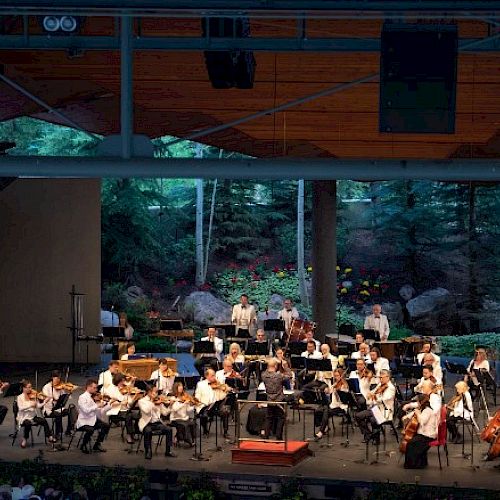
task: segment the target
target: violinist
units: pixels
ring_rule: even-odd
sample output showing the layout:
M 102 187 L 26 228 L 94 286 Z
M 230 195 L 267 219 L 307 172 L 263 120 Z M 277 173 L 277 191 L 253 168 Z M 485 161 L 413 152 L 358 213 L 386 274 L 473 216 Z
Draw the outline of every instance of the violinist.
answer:
M 322 438 L 328 426 L 329 418 L 333 416 L 343 416 L 347 415 L 348 405 L 341 402 L 338 392 L 342 392 L 348 393 L 349 389 L 348 384 L 344 377 L 344 371 L 340 368 L 336 368 L 333 372 L 333 380 L 331 386 L 324 389 L 325 394 L 331 395 L 331 399 L 328 405 L 323 405 L 320 429 L 315 435 L 317 440 Z
M 391 375 L 389 370 L 381 369 L 379 377 L 380 381 L 375 388 L 367 394 L 366 402 L 370 408 L 356 413 L 355 418 L 361 431 L 364 436 L 364 442 L 379 436 L 380 424 L 386 421 L 392 420 L 394 409 L 394 402 L 396 391 L 395 387 L 391 381 Z
M 390 371 L 389 361 L 385 358 L 381 356 L 380 350 L 376 347 L 372 347 L 369 353 L 370 359 L 369 363 L 374 365 L 375 376 L 378 378 L 382 370 Z
M 436 385 L 429 378 L 422 383 L 420 393 L 425 395 L 429 397 L 429 405 L 431 409 L 435 414 L 438 422 L 439 423 L 442 404 L 442 398 L 437 393 L 436 389 Z M 413 409 L 418 408 L 418 395 L 415 401 L 409 402 L 403 405 L 402 408 L 403 411 L 408 411 Z
M 141 414 L 138 426 L 144 437 L 145 458 L 149 461 L 152 457 L 152 441 L 153 431 L 156 434 L 161 434 L 166 436 L 165 443 L 165 457 L 176 457 L 171 451 L 173 433 L 171 428 L 163 424 L 161 417 L 169 415 L 169 410 L 165 405 L 158 397 L 158 389 L 154 386 L 149 386 L 145 397 L 139 400 L 138 404 Z M 173 398 L 170 404 L 173 404 Z
M 442 380 L 434 376 L 434 369 L 432 365 L 424 365 L 422 372 L 422 377 L 417 384 L 414 389 L 414 393 L 423 393 L 422 386 L 426 380 L 431 381 L 434 386 L 442 386 Z
M 368 344 L 364 342 L 363 342 L 359 344 L 359 347 L 358 351 L 352 353 L 351 358 L 352 359 L 362 359 L 366 361 L 367 362 L 371 362 L 370 355 L 370 349 Z
M 96 402 L 94 399 L 97 393 L 97 382 L 94 378 L 86 381 L 85 391 L 78 397 L 78 419 L 75 425 L 77 429 L 84 429 L 84 436 L 80 448 L 83 453 L 88 454 L 90 453 L 88 446 L 95 430 L 99 431 L 98 436 L 93 447 L 93 452 L 103 452 L 107 451 L 101 445 L 108 433 L 110 427 L 108 423 L 104 422 L 103 418 L 103 414 L 111 408 L 109 404 L 103 400 Z
M 472 400 L 467 383 L 463 381 L 460 381 L 455 384 L 456 394 L 447 404 L 448 411 L 447 424 L 448 431 L 450 434 L 452 443 L 461 443 L 462 437 L 458 430 L 458 422 L 464 419 L 470 421 L 475 425 Z
M 276 351 L 277 370 L 281 373 L 285 375 L 286 377 L 284 384 L 284 388 L 287 390 L 293 390 L 295 383 L 295 373 L 291 369 L 289 360 L 285 356 L 284 350 L 282 348 L 278 348 Z
M 23 438 L 20 444 L 21 448 L 25 448 L 30 434 L 31 427 L 35 425 L 43 426 L 45 437 L 50 443 L 57 442 L 56 441 L 46 419 L 37 415 L 37 410 L 43 408 L 48 398 L 45 398 L 42 393 L 38 393 L 34 391 L 30 382 L 26 380 L 21 381 L 22 388 L 22 392 L 16 399 L 18 408 L 17 421 L 19 428 L 23 428 Z
M 63 417 L 67 417 L 67 425 L 65 435 L 69 436 L 74 428 L 77 417 L 77 412 L 75 406 L 71 405 L 67 408 L 59 407 L 58 402 L 63 395 L 71 393 L 74 386 L 69 384 L 63 384 L 60 373 L 60 372 L 56 370 L 51 373 L 51 379 L 42 389 L 42 393 L 48 398 L 44 407 L 44 416 L 54 418 L 55 430 L 56 437 L 60 437 L 63 431 Z M 58 409 L 54 410 L 55 406 Z
M 177 442 L 184 442 L 190 447 L 194 447 L 196 432 L 196 428 L 194 420 L 194 415 L 196 403 L 195 398 L 186 393 L 184 387 L 183 383 L 179 381 L 174 384 L 172 392 L 175 400 L 170 407 L 170 421 L 172 426 L 176 428 L 177 432 L 176 431 Z
M 108 387 L 112 385 L 112 381 L 113 375 L 119 372 L 119 362 L 115 360 L 111 360 L 108 366 L 108 370 L 100 373 L 98 381 L 98 385 L 102 387 L 103 389 Z
M 7 414 L 8 410 L 6 406 L 2 405 L 0 405 L 0 425 L 2 424 Z M 10 385 L 9 383 L 0 381 L 0 396 L 3 395 Z
M 168 367 L 168 361 L 165 357 L 159 360 L 159 368 L 151 373 L 150 379 L 162 394 L 167 394 L 171 393 L 174 384 L 175 378 L 178 374 Z
M 373 372 L 366 367 L 366 363 L 364 359 L 357 359 L 356 364 L 356 370 L 351 371 L 349 375 L 349 379 L 357 379 L 359 384 L 359 391 L 356 392 L 356 400 L 358 408 L 366 409 L 366 400 L 367 396 L 371 389 L 371 385 L 375 383 L 375 378 Z
M 438 432 L 438 417 L 435 410 L 431 406 L 429 394 L 420 394 L 416 403 L 417 406 L 414 411 L 414 415 L 418 422 L 417 432 L 406 445 L 405 459 L 404 468 L 409 469 L 421 469 L 427 467 L 427 453 L 429 449 L 429 443 L 437 438 Z
M 443 375 L 439 360 L 439 357 L 431 353 L 426 353 L 428 354 L 425 354 L 422 360 L 422 364 L 425 366 L 430 365 L 433 367 L 433 375 L 437 380 L 441 380 L 443 379 Z
M 129 360 L 129 356 L 131 356 L 135 355 L 136 351 L 135 344 L 131 342 L 126 345 L 127 353 L 122 355 L 120 359 L 123 361 L 124 360 Z
M 230 406 L 225 403 L 227 393 L 224 389 L 220 388 L 220 384 L 216 378 L 216 372 L 211 368 L 205 369 L 205 378 L 197 383 L 195 393 L 195 397 L 201 404 L 198 410 L 200 413 L 200 422 L 203 429 L 204 435 L 208 436 L 208 420 L 218 415 L 222 419 L 224 438 L 228 437 L 229 418 L 230 412 Z
M 240 374 L 234 370 L 232 361 L 226 357 L 223 362 L 223 369 L 216 371 L 216 380 L 221 384 L 225 384 L 227 378 L 241 378 Z
M 133 437 L 135 433 L 135 426 L 136 422 L 139 418 L 138 412 L 134 410 L 137 400 L 144 394 L 139 391 L 134 395 L 130 394 L 131 386 L 126 385 L 125 375 L 118 373 L 113 376 L 113 384 L 103 390 L 103 395 L 109 397 L 111 403 L 111 407 L 106 413 L 111 423 L 118 423 L 122 421 L 125 423 L 126 433 L 126 440 L 128 444 L 133 444 L 134 440 Z

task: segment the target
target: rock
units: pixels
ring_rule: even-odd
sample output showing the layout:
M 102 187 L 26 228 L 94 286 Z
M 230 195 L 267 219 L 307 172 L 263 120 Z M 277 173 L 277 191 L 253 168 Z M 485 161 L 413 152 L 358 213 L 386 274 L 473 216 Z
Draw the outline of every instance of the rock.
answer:
M 500 331 L 500 303 L 493 301 L 489 299 L 485 299 L 483 303 L 483 307 L 481 312 L 477 316 L 480 331 Z
M 103 327 L 107 327 L 118 326 L 119 322 L 119 317 L 117 313 L 111 311 L 101 310 L 101 326 Z
M 457 308 L 453 297 L 448 290 L 441 288 L 428 290 L 412 299 L 406 304 L 415 332 L 419 334 L 440 335 L 447 335 L 452 333 L 453 329 L 453 319 L 457 317 Z
M 144 292 L 140 287 L 136 286 L 132 286 L 128 288 L 127 289 L 125 293 L 126 298 L 129 303 L 135 303 L 146 298 Z
M 416 290 L 411 285 L 407 284 L 401 287 L 399 291 L 399 294 L 404 301 L 407 302 L 413 298 L 416 292 Z
M 232 310 L 232 306 L 217 298 L 209 292 L 198 291 L 190 294 L 185 300 L 183 309 L 184 319 L 192 319 L 195 323 L 204 325 L 226 323 L 230 323 Z
M 410 315 L 413 319 L 421 317 L 436 311 L 437 309 L 441 309 L 448 306 L 452 301 L 453 303 L 452 297 L 449 291 L 443 288 L 438 288 L 429 290 L 408 301 L 407 308 Z
M 284 297 L 278 294 L 272 294 L 268 301 L 269 309 L 275 309 L 280 310 L 284 307 L 283 306 Z

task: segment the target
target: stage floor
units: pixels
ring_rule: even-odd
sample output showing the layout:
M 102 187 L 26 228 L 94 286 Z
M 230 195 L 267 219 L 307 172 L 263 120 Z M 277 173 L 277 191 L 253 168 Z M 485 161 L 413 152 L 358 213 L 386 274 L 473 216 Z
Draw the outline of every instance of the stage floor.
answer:
M 205 471 L 219 477 L 227 475 L 250 481 L 287 476 L 334 480 L 378 482 L 417 483 L 429 485 L 492 489 L 500 490 L 500 460 L 483 463 L 482 458 L 488 447 L 486 443 L 474 441 L 474 463 L 462 456 L 462 445 L 448 444 L 450 466 L 446 466 L 445 450 L 441 450 L 443 469 L 439 470 L 437 450 L 432 448 L 429 453 L 429 467 L 424 470 L 405 470 L 394 435 L 387 430 L 387 452 L 383 452 L 381 443 L 378 463 L 363 463 L 365 456 L 365 448 L 358 430 L 350 431 L 350 442 L 348 448 L 341 445 L 346 439 L 340 435 L 340 420 L 337 420 L 337 434 L 331 437 L 329 448 L 325 437 L 319 442 L 309 442 L 309 448 L 315 454 L 293 467 L 274 467 L 255 465 L 231 464 L 231 450 L 234 445 L 220 438 L 221 451 L 215 451 L 214 425 L 209 439 L 203 438 L 203 454 L 208 461 L 192 461 L 193 450 L 179 447 L 173 450 L 177 457 L 166 459 L 160 449 L 151 461 L 146 461 L 142 453 L 127 453 L 127 444 L 121 441 L 119 428 L 112 428 L 104 446 L 108 452 L 85 455 L 76 448 L 76 437 L 71 451 L 48 452 L 49 447 L 44 444 L 42 435 L 35 436 L 35 448 L 20 449 L 18 440 L 12 448 L 9 434 L 13 431 L 12 398 L 0 398 L 0 403 L 8 407 L 9 412 L 4 423 L 0 428 L 0 459 L 7 461 L 20 461 L 27 458 L 37 458 L 41 453 L 47 462 L 94 466 L 104 466 L 145 467 L 149 469 L 169 469 L 185 473 Z M 290 410 L 288 432 L 290 440 L 302 440 L 303 422 L 298 422 L 297 415 L 293 424 Z M 300 412 L 306 416 L 306 438 L 312 438 L 312 413 Z M 376 461 L 375 446 L 370 446 L 369 462 Z M 83 378 L 72 377 L 72 382 L 83 384 Z M 470 452 L 470 437 L 467 437 L 465 451 Z M 78 391 L 71 399 L 76 402 Z M 234 423 L 229 430 L 234 435 Z M 242 420 L 246 423 L 246 414 Z

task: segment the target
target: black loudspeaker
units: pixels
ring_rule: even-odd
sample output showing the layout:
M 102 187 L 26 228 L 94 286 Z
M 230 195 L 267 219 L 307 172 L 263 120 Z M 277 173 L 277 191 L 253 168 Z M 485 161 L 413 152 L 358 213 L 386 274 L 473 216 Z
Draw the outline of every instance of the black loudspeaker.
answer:
M 234 87 L 242 89 L 249 89 L 253 88 L 256 62 L 252 51 L 246 51 L 233 50 L 229 51 L 204 51 L 206 65 L 209 77 L 213 87 L 217 89 L 225 89 Z M 234 37 L 241 38 L 250 37 L 250 23 L 248 18 L 202 18 L 203 36 L 230 38 Z
M 401 133 L 440 133 L 453 134 L 455 129 L 456 82 L 458 35 L 456 25 L 417 25 L 385 24 L 382 32 L 381 43 L 380 100 L 380 115 L 379 124 L 380 132 Z

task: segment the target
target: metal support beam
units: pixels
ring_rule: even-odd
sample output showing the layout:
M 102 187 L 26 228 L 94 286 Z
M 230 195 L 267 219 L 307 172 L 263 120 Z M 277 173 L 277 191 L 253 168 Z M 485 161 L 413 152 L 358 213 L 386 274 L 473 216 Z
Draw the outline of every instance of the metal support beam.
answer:
M 122 158 L 129 159 L 132 153 L 133 119 L 133 84 L 132 80 L 133 68 L 133 58 L 131 41 L 132 35 L 132 27 L 133 19 L 129 17 L 121 19 L 120 47 L 121 63 L 121 94 L 120 98 L 121 138 L 121 148 Z
M 380 38 L 344 38 L 254 37 L 245 38 L 191 37 L 150 37 L 146 36 L 134 38 L 131 42 L 133 50 L 184 51 L 205 51 L 246 50 L 280 52 L 300 51 L 305 52 L 380 52 Z M 0 35 L 0 49 L 17 50 L 120 50 L 120 41 L 112 36 L 90 36 L 52 37 L 41 35 L 32 35 L 26 36 L 20 35 Z M 460 44 L 472 44 L 462 50 L 470 52 L 500 52 L 500 42 L 498 37 L 491 37 L 485 42 L 481 39 L 461 39 Z
M 11 79 L 4 75 L 5 74 L 0 73 L 0 80 L 28 98 L 55 116 L 56 116 L 62 120 L 68 125 L 84 133 L 93 139 L 97 141 L 101 141 L 100 137 L 86 130 L 64 114 L 51 106 L 47 103 L 33 94 L 29 91 Z
M 426 179 L 440 181 L 481 181 L 500 182 L 500 159 L 408 160 L 360 160 L 317 158 L 305 159 L 284 158 L 244 160 L 192 159 L 171 159 L 132 158 L 128 161 L 117 158 L 75 157 L 37 157 L 3 156 L 0 159 L 0 177 L 21 177 L 114 178 L 140 178 L 269 179 L 289 179 L 326 180 L 341 179 L 364 180 Z

